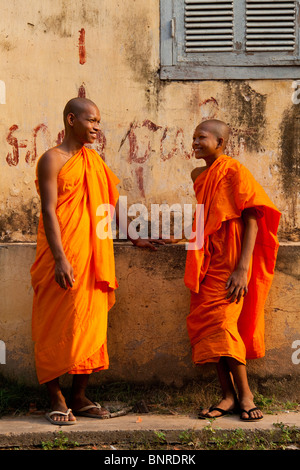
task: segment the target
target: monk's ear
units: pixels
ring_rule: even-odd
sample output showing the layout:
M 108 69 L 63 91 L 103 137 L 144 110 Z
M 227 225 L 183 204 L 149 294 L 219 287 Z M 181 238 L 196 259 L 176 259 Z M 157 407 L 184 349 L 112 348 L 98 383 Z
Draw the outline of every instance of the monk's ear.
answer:
M 74 113 L 69 113 L 67 116 L 67 122 L 72 128 L 73 126 L 75 117 Z
M 224 146 L 225 141 L 223 137 L 219 137 L 221 138 L 218 138 L 218 141 L 217 148 L 220 148 Z

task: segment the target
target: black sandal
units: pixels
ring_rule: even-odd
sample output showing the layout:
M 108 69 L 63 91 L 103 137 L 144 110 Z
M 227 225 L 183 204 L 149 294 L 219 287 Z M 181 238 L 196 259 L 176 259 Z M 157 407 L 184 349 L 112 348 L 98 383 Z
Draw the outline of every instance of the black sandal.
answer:
M 198 418 L 201 419 L 217 419 L 223 417 L 227 415 L 231 415 L 233 414 L 233 410 L 226 410 L 216 407 L 212 406 L 211 408 L 210 406 L 208 413 L 205 415 L 201 415 L 199 412 Z M 209 413 L 213 411 L 217 411 L 221 413 L 219 416 L 216 416 L 212 417 L 206 415 Z
M 242 409 L 240 410 L 241 414 L 240 415 L 240 419 L 243 421 L 258 421 L 262 419 L 263 419 L 263 415 L 259 417 L 253 418 L 250 417 L 250 413 L 257 410 L 261 410 L 259 409 L 261 408 L 255 407 L 251 409 L 247 411 L 247 410 Z M 248 418 L 244 418 L 242 417 L 243 413 L 246 413 L 248 416 Z

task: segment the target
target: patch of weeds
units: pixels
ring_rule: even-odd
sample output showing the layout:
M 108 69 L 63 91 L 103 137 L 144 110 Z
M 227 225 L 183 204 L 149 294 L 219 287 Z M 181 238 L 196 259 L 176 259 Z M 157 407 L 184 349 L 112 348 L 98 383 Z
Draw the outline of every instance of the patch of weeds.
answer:
M 273 431 L 265 431 L 257 430 L 249 432 L 249 431 L 239 428 L 232 430 L 223 430 L 220 428 L 214 428 L 211 423 L 203 428 L 201 432 L 197 432 L 189 430 L 182 431 L 179 436 L 180 445 L 182 449 L 192 448 L 196 450 L 274 450 L 284 450 L 290 448 L 294 448 L 299 444 L 300 432 L 296 427 L 291 428 L 281 423 L 274 425 L 276 429 Z
M 46 392 L 45 388 L 36 387 L 32 386 L 32 387 L 26 385 L 15 381 L 11 381 L 5 378 L 0 373 L 0 417 L 8 414 L 12 414 L 19 415 L 17 414 L 27 413 L 32 404 L 39 407 L 39 408 L 46 409 L 48 404 L 48 395 Z
M 255 393 L 254 398 L 254 400 L 257 406 L 263 409 L 265 413 L 270 414 L 271 414 L 282 411 L 283 410 L 289 410 L 289 411 L 297 409 L 299 405 L 295 402 L 289 401 L 288 400 L 284 402 L 277 399 L 275 396 L 267 397 L 259 393 Z
M 42 441 L 41 445 L 43 450 L 65 450 L 70 448 L 74 448 L 80 445 L 75 441 L 69 441 L 68 437 L 64 435 L 63 431 L 59 431 L 58 433 L 58 437 L 57 437 L 52 441 L 45 441 L 47 442 Z
M 133 383 L 121 382 L 103 383 L 99 385 L 90 385 L 88 391 L 89 398 L 93 401 L 102 402 L 115 402 L 133 406 L 142 400 L 153 414 L 196 414 L 201 407 L 208 408 L 213 404 L 217 404 L 220 400 L 220 391 L 217 379 L 207 378 L 201 380 L 189 381 L 181 387 L 159 383 Z M 31 412 L 31 408 L 38 410 L 46 410 L 49 405 L 49 397 L 45 387 L 32 387 L 6 379 L 0 375 L 0 417 L 6 414 L 19 414 Z M 294 410 L 299 409 L 299 404 L 291 401 L 296 395 L 286 390 L 285 395 L 280 394 L 283 400 L 279 402 L 278 394 L 272 395 L 271 380 L 268 384 L 269 397 L 255 391 L 254 395 L 256 404 L 266 413 L 273 413 L 284 410 Z M 67 386 L 62 388 L 64 396 L 69 396 L 70 390 Z
M 191 446 L 195 446 L 196 439 L 195 436 L 194 432 L 187 430 L 182 432 L 181 432 L 179 436 L 180 442 L 181 444 Z
M 155 437 L 154 442 L 155 442 L 159 444 L 165 444 L 166 442 L 166 436 L 164 432 L 160 431 L 154 431 Z
M 247 435 L 243 429 L 238 428 L 231 432 L 222 434 L 220 438 L 217 434 L 213 440 L 216 445 L 218 449 L 227 450 L 248 450 L 251 448 L 249 444 Z
M 291 427 L 282 423 L 274 423 L 273 426 L 278 429 L 280 430 L 278 445 L 280 449 L 285 450 L 288 445 L 295 443 L 299 443 L 300 437 L 300 431 L 295 426 Z

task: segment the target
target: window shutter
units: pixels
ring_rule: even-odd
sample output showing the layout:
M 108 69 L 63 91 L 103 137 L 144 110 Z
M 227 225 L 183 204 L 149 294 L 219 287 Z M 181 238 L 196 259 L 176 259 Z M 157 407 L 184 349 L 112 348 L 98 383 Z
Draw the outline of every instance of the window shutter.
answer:
M 271 0 L 260 1 L 254 0 L 247 0 L 246 5 L 246 51 L 264 52 L 285 51 L 294 51 L 296 47 L 296 1 L 284 0 L 277 1 Z
M 188 79 L 226 79 L 299 78 L 300 52 L 300 0 L 161 0 L 161 78 Z

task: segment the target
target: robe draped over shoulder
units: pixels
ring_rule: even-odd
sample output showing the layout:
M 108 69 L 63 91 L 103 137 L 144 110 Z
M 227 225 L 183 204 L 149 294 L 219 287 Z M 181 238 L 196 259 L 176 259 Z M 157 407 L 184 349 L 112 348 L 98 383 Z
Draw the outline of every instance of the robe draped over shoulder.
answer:
M 187 254 L 184 280 L 191 293 L 190 313 L 187 317 L 187 327 L 192 346 L 193 359 L 194 363 L 217 362 L 221 356 L 231 356 L 246 364 L 246 359 L 262 357 L 265 353 L 264 336 L 264 305 L 273 279 L 278 248 L 277 232 L 280 218 L 280 213 L 251 173 L 241 163 L 226 155 L 222 155 L 207 169 L 195 179 L 194 188 L 198 204 L 204 204 L 204 227 L 203 246 L 188 250 Z M 258 225 L 258 232 L 248 274 L 248 294 L 237 304 L 229 301 L 225 287 L 227 280 L 237 266 L 241 253 L 244 230 L 243 216 L 248 212 L 255 215 Z M 197 219 L 194 217 L 193 232 L 197 232 Z
M 67 258 L 73 268 L 75 281 L 72 288 L 62 289 L 55 280 L 55 262 L 47 240 L 41 214 L 38 227 L 36 257 L 31 269 L 31 277 L 34 294 L 32 316 L 32 336 L 35 343 L 35 356 L 37 375 L 40 383 L 45 383 L 65 373 L 86 373 L 107 368 L 109 363 L 106 343 L 107 325 L 107 315 L 115 300 L 114 292 L 118 285 L 115 274 L 113 243 L 111 236 L 101 239 L 97 236 L 97 225 L 100 219 L 97 215 L 97 208 L 102 204 L 111 209 L 110 218 L 118 199 L 118 191 L 116 186 L 120 181 L 95 151 L 84 147 L 68 160 L 59 172 L 57 180 L 58 194 L 56 213 L 60 228 L 63 248 Z M 38 180 L 36 178 L 36 186 L 39 194 Z

